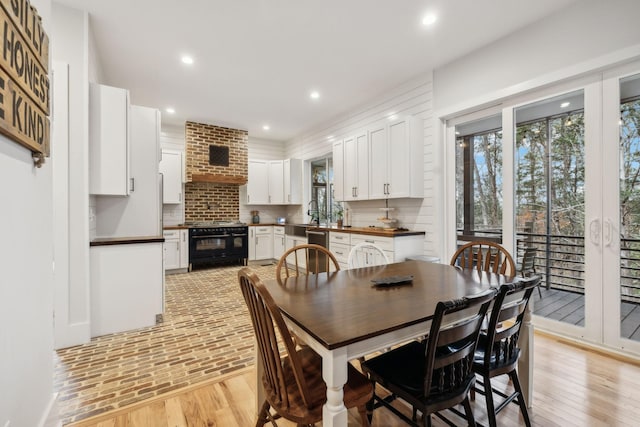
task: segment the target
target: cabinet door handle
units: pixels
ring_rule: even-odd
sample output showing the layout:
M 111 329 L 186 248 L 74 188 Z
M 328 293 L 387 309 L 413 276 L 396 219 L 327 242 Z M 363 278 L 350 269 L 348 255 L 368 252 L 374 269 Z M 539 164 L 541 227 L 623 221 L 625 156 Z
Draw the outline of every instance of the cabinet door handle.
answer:
M 251 195 L 247 194 L 247 203 L 250 203 L 250 196 Z
M 182 193 L 178 193 L 178 199 L 181 203 L 182 201 Z
M 130 192 L 134 192 L 135 190 L 135 178 L 130 178 Z

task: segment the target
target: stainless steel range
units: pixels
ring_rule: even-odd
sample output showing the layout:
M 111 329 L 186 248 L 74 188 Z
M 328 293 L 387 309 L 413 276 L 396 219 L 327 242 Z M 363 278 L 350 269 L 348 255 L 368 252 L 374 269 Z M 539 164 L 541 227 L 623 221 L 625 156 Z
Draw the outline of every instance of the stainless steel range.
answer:
M 245 223 L 229 221 L 231 222 L 219 222 L 197 223 L 189 224 L 189 272 L 195 266 L 206 264 L 210 264 L 236 262 L 246 265 L 248 256 L 248 228 Z

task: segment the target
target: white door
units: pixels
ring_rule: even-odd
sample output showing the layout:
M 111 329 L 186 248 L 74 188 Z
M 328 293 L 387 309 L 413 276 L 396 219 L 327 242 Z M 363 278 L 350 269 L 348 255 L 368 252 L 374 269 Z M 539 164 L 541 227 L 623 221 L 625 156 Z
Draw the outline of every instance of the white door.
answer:
M 640 354 L 640 181 L 640 62 L 600 74 L 592 75 L 504 103 L 498 122 L 490 119 L 495 110 L 480 118 L 477 114 L 466 121 L 452 121 L 447 129 L 447 157 L 450 183 L 448 205 L 457 221 L 448 228 L 464 241 L 479 237 L 497 239 L 520 261 L 518 255 L 523 247 L 536 247 L 535 272 L 544 278 L 540 293 L 534 293 L 535 326 L 625 352 Z M 468 133 L 485 139 L 474 147 L 482 153 L 473 161 L 471 155 L 456 154 L 456 150 L 474 143 L 474 138 L 464 137 Z M 465 179 L 455 163 L 456 156 L 459 161 L 473 166 Z M 492 179 L 498 184 L 495 197 L 488 190 Z M 466 198 L 459 188 L 473 189 L 474 197 Z M 468 205 L 474 206 L 464 215 L 459 211 Z M 502 159 L 498 164 L 487 162 L 487 158 Z M 489 220 L 498 216 L 498 226 Z M 456 246 L 449 244 L 447 249 L 450 253 Z
M 389 159 L 387 135 L 387 128 L 386 124 L 381 122 L 376 126 L 371 128 L 369 132 L 369 156 L 370 160 L 369 167 L 369 199 L 382 199 L 387 198 L 388 168 Z
M 268 167 L 268 162 L 263 160 L 248 160 L 248 167 L 247 197 L 246 204 L 269 204 L 269 199 Z
M 284 175 L 283 160 L 278 160 L 276 161 L 269 161 L 268 166 L 269 195 L 269 203 L 274 204 L 284 204 Z
M 603 259 L 601 300 L 603 307 L 604 344 L 626 351 L 640 353 L 640 84 L 640 63 L 637 62 L 605 73 L 603 83 L 603 118 L 602 123 L 603 145 L 602 153 L 603 171 L 603 199 L 601 215 L 599 219 L 601 230 L 600 248 Z
M 357 170 L 358 161 L 357 154 L 358 156 L 355 137 L 351 136 L 343 140 L 343 149 L 344 157 L 343 161 L 344 169 L 344 200 L 357 200 L 358 175 Z
M 410 145 L 410 129 L 409 118 L 405 118 L 389 124 L 389 165 L 388 170 L 389 178 L 386 192 L 388 197 L 399 198 L 410 196 L 410 178 L 411 168 L 407 166 L 412 164 Z

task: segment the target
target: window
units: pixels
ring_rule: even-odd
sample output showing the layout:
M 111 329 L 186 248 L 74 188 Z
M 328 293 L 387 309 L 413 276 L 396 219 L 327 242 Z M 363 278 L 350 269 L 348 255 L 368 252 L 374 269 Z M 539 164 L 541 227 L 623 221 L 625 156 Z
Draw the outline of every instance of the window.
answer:
M 501 241 L 502 219 L 502 140 L 501 117 L 495 116 L 484 120 L 464 124 L 456 127 L 456 220 L 458 240 L 465 241 L 483 239 Z

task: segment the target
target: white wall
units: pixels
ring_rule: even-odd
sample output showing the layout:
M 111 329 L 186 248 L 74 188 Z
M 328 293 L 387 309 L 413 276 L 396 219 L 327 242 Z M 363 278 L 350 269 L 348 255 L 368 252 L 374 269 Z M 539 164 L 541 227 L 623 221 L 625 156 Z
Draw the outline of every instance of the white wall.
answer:
M 547 18 L 434 71 L 434 104 L 436 112 L 455 110 L 458 105 L 462 108 L 470 104 L 480 104 L 504 95 L 529 89 L 549 79 L 568 77 L 571 72 L 582 72 L 580 65 L 620 50 L 640 45 L 640 31 L 637 26 L 640 13 L 640 0 L 582 0 Z M 595 63 L 603 65 L 607 62 L 605 58 Z
M 275 141 L 257 138 L 255 138 L 249 135 L 248 140 L 248 159 L 271 160 L 279 160 L 286 159 L 285 145 L 280 141 Z
M 53 361 L 52 357 L 53 339 L 53 241 L 52 200 L 54 196 L 52 184 L 52 159 L 48 157 L 42 168 L 38 169 L 33 166 L 31 152 L 5 137 L 0 135 L 0 198 L 3 202 L 3 208 L 0 212 L 0 234 L 4 243 L 0 250 L 0 268 L 2 275 L 0 286 L 0 424 L 3 427 L 8 420 L 11 426 L 41 426 L 53 399 Z M 42 18 L 45 30 L 51 37 L 51 0 L 31 0 Z M 53 156 L 56 147 L 51 147 Z

